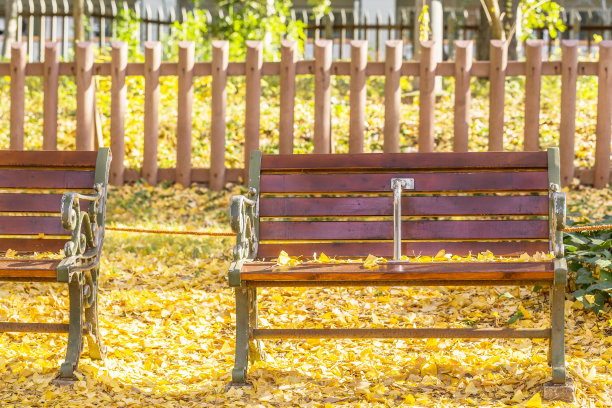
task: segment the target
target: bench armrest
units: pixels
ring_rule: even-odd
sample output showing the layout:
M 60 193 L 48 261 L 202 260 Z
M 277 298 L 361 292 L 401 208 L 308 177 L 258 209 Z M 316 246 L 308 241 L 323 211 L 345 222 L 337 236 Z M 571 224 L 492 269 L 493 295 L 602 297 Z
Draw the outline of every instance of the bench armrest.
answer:
M 233 250 L 234 260 L 249 259 L 254 258 L 257 251 L 258 240 L 257 233 L 256 223 L 258 219 L 258 199 L 255 190 L 249 192 L 249 197 L 253 197 L 254 199 L 241 195 L 231 197 L 230 216 L 231 228 L 236 234 L 236 244 Z
M 564 258 L 563 230 L 566 228 L 566 197 L 564 192 L 560 192 L 557 185 L 552 184 L 550 190 L 549 195 L 551 203 L 550 224 L 551 231 L 550 232 L 550 237 L 552 245 L 552 251 L 556 258 Z
M 61 218 L 63 228 L 72 232 L 71 240 L 66 243 L 64 249 L 66 257 L 82 256 L 87 250 L 99 247 L 99 235 L 100 227 L 98 224 L 99 215 L 105 194 L 102 185 L 97 184 L 94 186 L 95 194 L 89 195 L 72 192 L 63 193 L 61 204 Z M 82 211 L 80 205 L 80 200 L 90 201 L 88 211 Z

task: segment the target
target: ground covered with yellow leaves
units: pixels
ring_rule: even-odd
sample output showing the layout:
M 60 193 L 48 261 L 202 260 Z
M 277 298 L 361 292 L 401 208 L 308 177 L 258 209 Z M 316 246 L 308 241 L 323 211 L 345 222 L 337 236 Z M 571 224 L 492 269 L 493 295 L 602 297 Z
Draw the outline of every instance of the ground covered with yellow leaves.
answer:
M 233 363 L 234 333 L 234 298 L 226 280 L 233 238 L 133 234 L 108 231 L 105 243 L 100 294 L 101 332 L 109 353 L 105 361 L 90 361 L 85 352 L 79 368 L 84 378 L 71 389 L 59 389 L 49 383 L 56 375 L 67 345 L 65 335 L 29 334 L 0 334 L 0 406 L 5 407 L 180 407 L 225 406 L 277 407 L 386 406 L 460 407 L 467 406 L 540 406 L 538 393 L 551 374 L 546 362 L 547 343 L 542 340 L 305 340 L 265 341 L 266 360 L 256 363 L 248 372 L 255 388 L 225 390 Z M 512 325 L 516 327 L 542 327 L 548 325 L 548 290 L 529 287 L 467 288 L 380 288 L 265 288 L 260 296 L 261 327 L 488 327 L 505 324 L 518 309 L 525 316 Z M 228 193 L 214 193 L 202 188 L 152 187 L 139 185 L 110 190 L 107 225 L 133 227 L 228 231 Z M 567 368 L 577 387 L 577 407 L 612 407 L 612 311 L 608 305 L 601 317 L 584 309 L 581 302 L 566 300 Z M 4 283 L 0 283 L 0 320 L 27 321 L 68 321 L 67 286 L 58 284 Z M 611 190 L 600 191 L 588 189 L 569 193 L 570 212 L 580 209 L 596 216 L 612 211 Z M 566 404 L 541 402 L 541 406 L 562 406 Z

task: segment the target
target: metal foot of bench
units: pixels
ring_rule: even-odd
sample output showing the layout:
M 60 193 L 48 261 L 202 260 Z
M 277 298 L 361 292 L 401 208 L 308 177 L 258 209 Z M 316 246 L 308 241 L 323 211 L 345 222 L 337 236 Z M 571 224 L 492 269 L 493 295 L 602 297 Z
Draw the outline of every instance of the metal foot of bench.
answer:
M 106 349 L 101 340 L 100 336 L 98 320 L 98 278 L 99 270 L 93 270 L 91 273 L 91 282 L 92 290 L 90 297 L 89 306 L 85 308 L 85 321 L 89 326 L 89 330 L 86 336 L 90 359 L 103 360 L 106 355 Z
M 82 285 L 79 281 L 79 276 L 75 274 L 69 284 L 69 299 L 70 303 L 69 316 L 69 328 L 68 343 L 65 360 L 61 365 L 59 377 L 63 379 L 70 379 L 74 378 L 74 372 L 78 367 L 79 360 L 83 345 L 83 292 Z
M 566 383 L 558 384 L 552 382 L 548 382 L 543 385 L 543 400 L 552 400 L 561 401 L 569 403 L 575 402 L 575 389 L 573 381 L 570 379 L 568 379 L 564 382 Z
M 58 387 L 72 387 L 75 383 L 79 381 L 79 379 L 75 376 L 73 371 L 73 376 L 71 377 L 63 377 L 60 375 L 51 381 L 51 384 Z
M 224 392 L 228 392 L 231 389 L 235 387 L 238 388 L 254 388 L 253 384 L 249 382 L 239 383 L 234 382 L 230 382 L 225 388 Z

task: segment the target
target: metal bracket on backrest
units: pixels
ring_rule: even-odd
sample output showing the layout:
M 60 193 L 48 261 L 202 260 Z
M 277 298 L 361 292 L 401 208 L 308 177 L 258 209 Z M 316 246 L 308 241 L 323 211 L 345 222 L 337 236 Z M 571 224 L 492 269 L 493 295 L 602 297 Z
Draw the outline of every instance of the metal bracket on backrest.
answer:
M 393 191 L 394 215 L 394 255 L 393 259 L 398 262 L 401 258 L 401 196 L 403 190 L 414 190 L 414 178 L 391 178 L 391 188 Z

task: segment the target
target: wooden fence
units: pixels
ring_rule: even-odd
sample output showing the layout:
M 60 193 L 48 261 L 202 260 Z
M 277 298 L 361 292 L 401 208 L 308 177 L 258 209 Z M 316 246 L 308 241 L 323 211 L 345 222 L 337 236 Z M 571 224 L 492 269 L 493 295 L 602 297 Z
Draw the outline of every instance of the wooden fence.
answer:
M 208 183 L 212 189 L 221 190 L 226 183 L 244 180 L 251 150 L 260 147 L 260 105 L 262 76 L 280 76 L 279 153 L 293 153 L 294 107 L 297 75 L 314 75 L 314 153 L 331 153 L 331 75 L 350 75 L 350 103 L 349 153 L 363 152 L 367 76 L 385 76 L 384 152 L 399 152 L 400 96 L 400 80 L 401 76 L 420 77 L 418 148 L 422 153 L 435 151 L 434 134 L 435 76 L 455 77 L 454 151 L 467 152 L 470 117 L 470 77 L 490 78 L 489 151 L 503 150 L 505 82 L 507 76 L 526 76 L 524 150 L 538 150 L 541 76 L 546 75 L 561 75 L 560 142 L 563 184 L 568 185 L 575 175 L 599 188 L 606 186 L 610 179 L 610 155 L 612 112 L 612 41 L 599 42 L 599 62 L 578 62 L 578 41 L 565 39 L 561 61 L 542 61 L 542 41 L 534 40 L 526 42 L 526 61 L 508 61 L 505 43 L 491 40 L 491 61 L 473 61 L 471 41 L 456 41 L 457 61 L 435 63 L 432 41 L 422 42 L 420 62 L 402 61 L 401 40 L 387 40 L 385 62 L 367 62 L 367 43 L 361 39 L 351 42 L 351 61 L 332 61 L 330 39 L 315 42 L 315 60 L 296 61 L 296 43 L 288 40 L 281 44 L 281 62 L 262 62 L 262 42 L 247 41 L 246 62 L 228 62 L 228 42 L 213 41 L 212 62 L 194 62 L 194 43 L 179 43 L 179 63 L 161 62 L 161 43 L 151 42 L 145 45 L 145 63 L 128 63 L 125 43 L 112 43 L 112 62 L 94 63 L 92 43 L 78 43 L 75 62 L 59 62 L 59 43 L 46 43 L 44 63 L 26 63 L 26 44 L 13 43 L 10 63 L 0 63 L 0 75 L 11 76 L 10 149 L 24 149 L 24 118 L 25 76 L 44 76 L 44 149 L 57 149 L 58 76 L 63 75 L 75 76 L 77 88 L 76 150 L 94 149 L 94 75 L 111 76 L 111 117 L 110 136 L 113 155 L 111 183 L 119 184 L 144 178 L 152 185 L 164 179 L 187 185 L 193 182 Z M 595 165 L 593 169 L 574 169 L 574 141 L 576 110 L 576 85 L 578 75 L 598 76 L 598 88 Z M 225 167 L 227 84 L 228 76 L 246 76 L 245 161 L 245 169 Z M 191 168 L 193 81 L 196 76 L 212 76 L 211 119 L 211 168 Z M 127 105 L 126 76 L 144 76 L 145 88 L 143 161 L 140 169 L 124 169 L 125 114 Z M 158 168 L 158 109 L 160 101 L 160 76 L 178 76 L 178 110 L 176 168 Z

